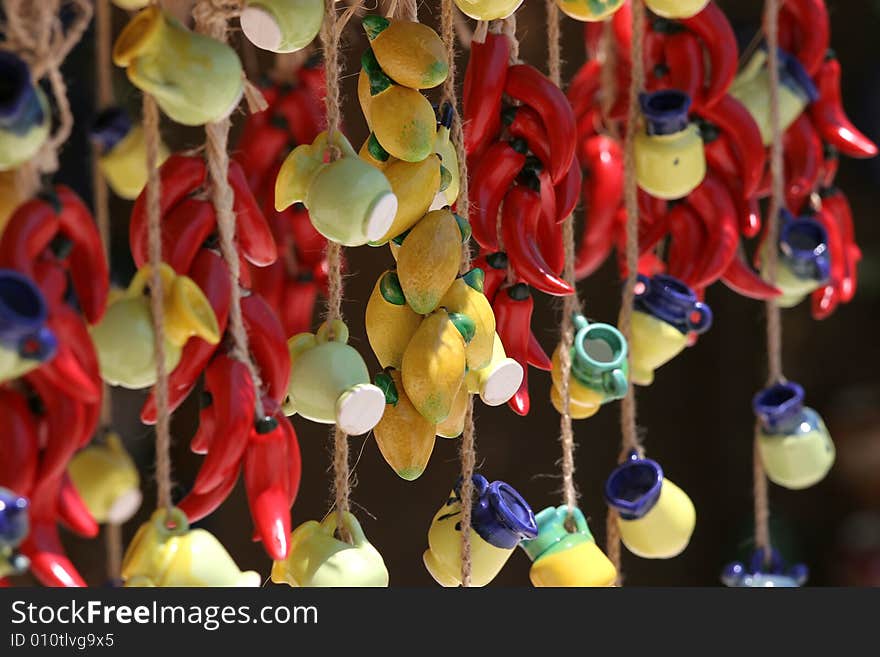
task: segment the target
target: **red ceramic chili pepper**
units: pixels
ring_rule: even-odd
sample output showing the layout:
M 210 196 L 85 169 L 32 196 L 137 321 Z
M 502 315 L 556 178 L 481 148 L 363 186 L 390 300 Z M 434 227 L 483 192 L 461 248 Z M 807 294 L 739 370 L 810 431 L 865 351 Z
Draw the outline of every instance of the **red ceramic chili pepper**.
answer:
M 190 451 L 196 454 L 207 454 L 212 442 L 216 425 L 216 408 L 213 403 L 213 399 L 211 394 L 203 391 L 199 399 L 200 408 L 198 425 L 196 431 L 190 441 Z
M 601 81 L 601 64 L 598 59 L 591 58 L 582 65 L 570 82 L 566 93 L 569 103 L 577 115 L 594 105 L 596 95 L 600 89 Z
M 544 167 L 548 167 L 550 163 L 550 150 L 549 139 L 539 114 L 529 106 L 507 107 L 502 113 L 502 121 L 507 127 L 507 131 L 512 137 L 519 138 L 525 141 L 529 149 L 540 161 Z
M 190 278 L 199 286 L 213 308 L 221 334 L 225 331 L 229 313 L 231 292 L 228 268 L 220 256 L 212 250 L 202 249 L 196 257 L 189 273 Z M 212 345 L 196 337 L 187 341 L 183 349 L 179 364 L 169 375 L 168 385 L 169 401 L 169 410 L 173 412 L 189 394 L 216 350 L 218 345 Z M 141 422 L 150 425 L 156 423 L 156 411 L 154 391 L 151 391 L 141 411 Z
M 39 441 L 37 431 L 37 424 L 29 408 L 27 400 L 21 393 L 3 386 L 0 390 L 0 411 L 4 420 L 3 456 L 0 460 L 0 486 L 26 497 L 33 487 L 36 477 L 39 455 Z
M 819 69 L 829 45 L 830 35 L 830 23 L 825 0 L 785 0 L 781 5 L 779 22 L 788 26 L 792 34 L 791 43 L 793 53 L 810 76 L 814 76 Z
M 238 480 L 240 468 L 234 470 L 226 476 L 220 485 L 207 493 L 199 494 L 192 492 L 188 493 L 177 505 L 186 515 L 190 522 L 195 522 L 207 516 L 217 509 L 233 490 Z
M 709 2 L 704 9 L 693 17 L 680 20 L 681 24 L 700 38 L 706 50 L 709 66 L 709 77 L 701 105 L 703 107 L 711 107 L 724 97 L 732 83 L 737 70 L 739 53 L 735 34 L 724 12 L 713 2 Z
M 470 193 L 469 220 L 474 238 L 483 249 L 497 250 L 497 232 L 496 227 L 498 211 L 506 193 L 526 163 L 525 146 L 523 142 L 495 142 L 480 159 L 473 173 L 469 187 Z
M 519 283 L 499 291 L 492 305 L 496 319 L 496 329 L 504 347 L 507 356 L 517 361 L 523 367 L 523 379 L 519 389 L 508 402 L 511 409 L 518 414 L 524 416 L 528 414 L 530 406 L 528 387 L 528 349 L 531 319 L 534 302 L 527 285 Z
M 822 144 L 820 138 L 806 114 L 801 114 L 785 132 L 783 140 L 785 173 L 785 190 L 787 207 L 796 212 L 800 210 L 804 203 L 816 188 L 820 177 L 823 160 Z
M 842 153 L 854 158 L 869 158 L 877 155 L 877 146 L 854 126 L 846 114 L 842 104 L 841 91 L 841 70 L 839 62 L 832 53 L 822 64 L 816 75 L 815 80 L 820 98 L 809 107 L 811 120 L 824 141 L 829 143 Z
M 296 499 L 299 489 L 302 469 L 300 448 L 297 436 L 293 426 L 289 419 L 283 415 L 277 415 L 280 427 L 285 437 L 287 452 L 288 480 L 288 508 L 292 507 Z
M 836 286 L 830 284 L 819 288 L 811 293 L 811 313 L 814 319 L 819 320 L 825 319 L 831 315 L 840 303 L 840 295 Z
M 684 203 L 674 203 L 668 213 L 668 224 L 671 240 L 668 250 L 668 273 L 673 276 L 683 281 L 689 279 L 694 271 L 705 248 L 707 239 L 704 227 L 699 217 L 694 210 Z
M 708 172 L 703 182 L 686 199 L 687 204 L 694 209 L 703 222 L 708 236 L 706 252 L 692 278 L 684 282 L 694 287 L 705 287 L 718 279 L 726 271 L 735 255 L 739 242 L 739 233 L 735 205 L 729 191 L 721 180 L 713 172 Z
M 556 217 L 558 222 L 564 222 L 574 211 L 580 198 L 581 188 L 583 178 L 580 165 L 576 159 L 572 164 L 566 177 L 555 186 L 555 192 L 557 213 Z
M 552 362 L 549 356 L 548 356 L 532 331 L 530 329 L 529 334 L 529 341 L 527 347 L 527 354 L 528 364 L 537 369 L 545 371 L 551 371 L 552 367 Z
M 577 122 L 578 141 L 577 152 L 577 159 L 585 168 L 588 159 L 585 153 L 585 147 L 587 142 L 593 137 L 598 135 L 602 124 L 600 108 L 595 107 L 585 111 L 577 116 Z
M 159 175 L 161 188 L 160 203 L 160 216 L 164 217 L 170 209 L 178 204 L 186 197 L 205 184 L 207 177 L 207 169 L 203 158 L 175 153 L 169 156 L 159 169 Z M 148 260 L 147 197 L 146 187 L 134 202 L 129 224 L 129 247 L 137 268 L 141 267 Z
M 541 214 L 536 235 L 538 251 L 554 273 L 560 274 L 564 268 L 565 250 L 562 233 L 562 227 L 558 222 L 555 190 L 550 179 L 549 173 L 538 164 L 539 169 L 530 176 L 527 185 L 539 192 L 541 199 Z
M 473 266 L 482 270 L 484 274 L 483 288 L 483 292 L 486 297 L 491 303 L 495 297 L 497 292 L 505 280 L 507 275 L 508 261 L 507 255 L 502 252 L 496 252 L 492 253 L 483 253 L 478 258 L 473 261 Z
M 297 72 L 297 77 L 318 102 L 323 102 L 326 95 L 326 76 L 323 62 L 319 55 L 313 55 Z
M 664 57 L 668 72 L 659 88 L 670 88 L 682 90 L 692 99 L 692 109 L 698 111 L 702 104 L 705 73 L 702 47 L 698 39 L 691 32 L 681 31 L 667 35 L 664 41 Z
M 265 548 L 273 560 L 285 560 L 290 548 L 289 539 L 291 524 L 288 500 L 290 491 L 287 437 L 276 418 L 266 418 L 251 429 L 243 464 L 243 473 L 249 508 L 257 530 Z
M 743 296 L 760 300 L 766 300 L 774 298 L 781 294 L 780 290 L 766 281 L 746 263 L 741 253 L 737 253 L 721 276 L 721 281 L 729 288 Z
M 609 137 L 601 135 L 593 138 L 585 144 L 586 170 L 583 182 L 583 197 L 586 210 L 585 227 L 576 255 L 575 270 L 576 278 L 580 280 L 592 273 L 602 264 L 610 252 L 613 241 L 613 225 L 615 216 L 623 200 L 623 159 L 620 144 Z
M 311 274 L 306 274 L 293 281 L 287 281 L 285 285 L 282 307 L 280 316 L 284 331 L 284 335 L 291 336 L 301 332 L 308 331 L 311 326 L 318 294 L 318 286 Z
M 632 28 L 632 9 L 631 4 L 628 0 L 611 16 L 612 36 L 616 46 L 617 53 L 620 57 L 619 62 L 629 65 L 631 60 Z
M 839 167 L 840 158 L 837 149 L 829 144 L 823 142 L 823 160 L 822 169 L 820 177 L 822 187 L 831 187 L 834 183 Z
M 707 122 L 703 122 L 700 127 L 701 136 L 703 140 L 707 166 L 713 169 L 727 179 L 741 179 L 742 166 L 728 136 L 720 132 L 717 126 Z
M 87 585 L 66 555 L 60 539 L 55 516 L 54 501 L 44 501 L 42 497 L 31 501 L 30 512 L 30 532 L 21 547 L 22 553 L 26 555 L 30 561 L 30 571 L 43 585 L 54 587 L 86 587 Z
M 485 42 L 481 43 L 477 41 L 471 42 L 470 57 L 465 76 L 462 105 L 463 117 L 462 123 L 465 151 L 470 157 L 481 153 L 499 132 L 501 104 L 506 81 L 510 52 L 510 43 L 506 35 L 487 33 Z
M 58 512 L 59 518 L 67 528 L 83 537 L 90 538 L 96 537 L 99 532 L 99 526 L 74 486 L 68 474 L 65 473 L 61 483 L 58 502 Z
M 162 224 L 162 247 L 163 261 L 170 265 L 179 274 L 187 274 L 197 254 L 204 244 L 215 231 L 216 223 L 216 215 L 213 205 L 210 201 L 192 198 L 185 198 L 169 211 Z
M 279 317 L 283 309 L 284 292 L 288 281 L 287 267 L 282 256 L 274 264 L 264 267 L 249 266 L 251 284 L 250 289 L 261 296 L 272 308 Z
M 250 348 L 264 384 L 266 395 L 279 403 L 286 397 L 290 372 L 290 358 L 285 334 L 278 318 L 261 296 L 252 294 L 242 299 L 241 306 L 242 315 L 249 339 Z
M 93 344 L 87 328 L 82 319 L 67 304 L 60 304 L 54 308 L 47 322 L 48 327 L 59 337 L 58 346 L 55 356 L 40 367 L 41 374 L 57 389 L 64 392 L 68 397 L 83 403 L 99 403 L 102 395 L 101 379 L 96 366 Z
M 234 192 L 234 209 L 237 227 L 236 234 L 242 253 L 252 265 L 263 266 L 273 263 L 277 258 L 277 248 L 270 228 L 247 182 L 244 172 L 239 164 L 233 160 L 229 162 L 228 181 Z
M 574 157 L 576 140 L 576 127 L 573 112 L 565 96 L 559 88 L 538 70 L 526 64 L 517 64 L 509 68 L 504 88 L 506 94 L 537 111 L 548 135 L 551 161 L 548 170 L 555 185 L 566 175 Z
M 839 189 L 831 188 L 822 191 L 822 204 L 836 221 L 844 248 L 845 271 L 840 286 L 840 295 L 842 303 L 848 303 L 854 296 L 857 285 L 857 266 L 861 256 L 861 252 L 855 241 L 854 226 L 851 207 L 847 198 Z
M 205 389 L 210 395 L 214 413 L 213 422 L 215 429 L 206 457 L 192 486 L 195 493 L 206 493 L 220 485 L 226 476 L 237 468 L 247 446 L 249 433 L 254 420 L 255 393 L 247 365 L 225 354 L 217 354 L 205 371 Z
M 539 193 L 520 185 L 515 185 L 506 195 L 502 212 L 502 234 L 510 262 L 514 270 L 522 280 L 539 290 L 551 295 L 560 296 L 571 294 L 574 290 L 568 283 L 557 276 L 538 251 L 537 242 L 537 232 L 541 214 L 541 198 Z
M 287 123 L 287 130 L 296 143 L 311 143 L 314 139 L 327 126 L 322 110 L 322 105 L 312 93 L 303 86 L 294 88 L 278 100 L 274 108 L 279 116 L 283 116 Z
M 325 257 L 327 240 L 315 230 L 305 206 L 301 204 L 295 204 L 282 213 L 283 218 L 288 216 L 292 233 L 298 262 L 310 267 L 319 264 Z
M 827 237 L 828 255 L 830 263 L 830 275 L 828 283 L 834 287 L 840 302 L 843 298 L 842 289 L 847 275 L 847 259 L 844 229 L 831 211 L 834 206 L 834 201 L 830 205 L 823 202 L 822 206 L 813 212 L 814 219 L 822 225 L 826 232 Z
M 252 189 L 256 189 L 268 175 L 273 165 L 281 159 L 291 143 L 292 138 L 287 129 L 276 124 L 278 120 L 271 120 L 258 127 L 246 128 L 239 140 L 234 156 L 236 161 L 240 163 L 248 178 L 248 182 Z M 260 114 L 249 115 L 249 121 Z M 264 113 L 275 116 L 270 109 Z
M 738 158 L 740 165 L 740 174 L 746 198 L 755 196 L 765 169 L 767 155 L 759 129 L 753 118 L 742 104 L 730 95 L 725 95 L 711 106 L 704 107 L 701 114 L 712 123 L 718 126 L 728 138 Z

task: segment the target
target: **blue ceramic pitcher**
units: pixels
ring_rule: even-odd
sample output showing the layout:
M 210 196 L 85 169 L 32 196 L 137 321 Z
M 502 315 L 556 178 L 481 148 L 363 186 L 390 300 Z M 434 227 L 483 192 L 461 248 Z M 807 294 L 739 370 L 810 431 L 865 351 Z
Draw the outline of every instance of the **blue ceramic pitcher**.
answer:
M 12 169 L 31 159 L 47 139 L 50 131 L 51 119 L 46 98 L 43 93 L 32 81 L 30 71 L 26 63 L 14 53 L 3 50 L 0 54 L 0 137 L 0 170 Z
M 771 549 L 769 559 L 765 559 L 764 551 L 759 549 L 752 553 L 749 563 L 735 562 L 727 565 L 722 572 L 721 579 L 724 584 L 729 587 L 800 587 L 805 583 L 808 577 L 808 569 L 804 564 L 797 564 L 787 569 L 777 549 Z
M 828 238 L 825 228 L 816 220 L 808 216 L 795 217 L 784 208 L 780 213 L 780 225 L 778 248 L 779 257 L 775 284 L 783 293 L 775 302 L 782 307 L 792 307 L 801 302 L 808 294 L 817 289 L 828 280 L 830 273 Z
M 33 369 L 53 356 L 57 347 L 56 335 L 46 326 L 47 314 L 47 307 L 42 293 L 30 279 L 13 270 L 0 269 L 0 383 L 16 378 Z
M 28 500 L 5 488 L 0 487 L 0 578 L 13 574 L 18 574 L 27 569 L 29 563 L 26 557 L 17 552 L 17 548 L 29 533 Z

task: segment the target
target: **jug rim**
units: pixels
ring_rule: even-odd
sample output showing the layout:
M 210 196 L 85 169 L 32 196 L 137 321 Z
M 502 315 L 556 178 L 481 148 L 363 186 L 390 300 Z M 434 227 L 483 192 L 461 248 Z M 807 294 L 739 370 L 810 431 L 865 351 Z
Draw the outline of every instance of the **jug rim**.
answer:
M 616 508 L 623 519 L 630 520 L 641 518 L 651 510 L 659 497 L 661 491 L 664 475 L 662 468 L 656 461 L 636 455 L 632 455 L 628 459 L 616 467 L 606 480 L 604 493 L 608 504 Z M 640 481 L 634 481 L 631 476 L 629 482 L 624 479 L 636 469 L 649 472 L 650 477 Z M 631 488 L 624 488 L 628 483 Z
M 8 269 L 0 269 L 0 327 L 5 327 L 1 332 L 13 331 L 22 334 L 30 332 L 44 324 L 48 315 L 48 309 L 42 293 L 30 278 L 14 270 Z
M 753 411 L 761 420 L 767 430 L 775 431 L 783 420 L 799 412 L 803 407 L 805 396 L 804 388 L 797 383 L 790 381 L 785 381 L 776 383 L 761 390 L 753 398 Z
M 639 103 L 645 120 L 647 135 L 652 136 L 659 136 L 676 134 L 684 130 L 688 124 L 688 112 L 692 102 L 689 94 L 677 89 L 666 89 L 649 93 L 642 93 L 639 97 Z

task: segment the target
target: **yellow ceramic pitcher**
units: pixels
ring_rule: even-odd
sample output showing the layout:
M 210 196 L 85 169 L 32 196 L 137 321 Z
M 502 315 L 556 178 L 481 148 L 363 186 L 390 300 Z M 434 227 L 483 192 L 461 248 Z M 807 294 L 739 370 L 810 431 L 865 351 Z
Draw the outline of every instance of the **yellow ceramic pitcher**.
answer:
M 92 444 L 76 454 L 68 467 L 68 472 L 77 491 L 91 514 L 97 522 L 121 524 L 129 520 L 139 508 L 142 500 L 139 472 L 117 433 L 112 433 L 107 436 L 105 444 Z
M 109 306 L 104 317 L 91 331 L 99 361 L 102 377 L 107 383 L 133 389 L 139 389 L 155 384 L 155 371 L 154 334 L 149 299 L 144 293 L 151 275 L 151 266 L 145 265 L 137 273 L 123 295 Z M 220 338 L 217 320 L 210 304 L 202 291 L 189 277 L 177 275 L 169 265 L 162 263 L 160 273 L 163 283 L 163 303 L 165 311 L 165 351 L 167 371 L 172 371 L 179 362 L 182 348 L 190 337 L 196 336 L 212 344 L 217 344 Z
M 124 67 L 131 82 L 137 87 L 153 96 L 165 114 L 175 121 L 185 125 L 201 125 L 227 117 L 240 101 L 243 91 L 243 74 L 240 60 L 232 48 L 216 40 L 189 30 L 170 14 L 155 6 L 149 6 L 134 16 L 116 40 L 113 51 L 113 61 L 117 66 Z

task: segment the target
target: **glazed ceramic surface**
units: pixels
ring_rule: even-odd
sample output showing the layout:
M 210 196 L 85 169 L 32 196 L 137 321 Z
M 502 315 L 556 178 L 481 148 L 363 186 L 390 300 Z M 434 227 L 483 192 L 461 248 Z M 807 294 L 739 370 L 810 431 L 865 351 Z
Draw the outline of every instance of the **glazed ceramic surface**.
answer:
M 109 523 L 121 524 L 129 520 L 139 508 L 142 500 L 139 474 L 132 459 L 125 449 L 118 435 L 109 434 L 104 444 L 92 444 L 76 454 L 68 466 L 68 472 L 77 491 L 94 519 L 100 523 Z
M 0 383 L 16 378 L 35 368 L 52 357 L 57 349 L 57 338 L 46 325 L 48 310 L 42 293 L 30 279 L 15 271 L 0 269 Z
M 92 131 L 92 138 L 100 147 L 99 165 L 101 172 L 113 192 L 124 199 L 135 200 L 146 184 L 148 173 L 146 165 L 146 151 L 143 128 L 139 125 L 133 125 L 124 111 L 118 108 L 113 108 L 102 113 Z M 161 165 L 169 155 L 168 147 L 160 140 L 157 167 Z
M 817 221 L 809 217 L 794 217 L 784 209 L 780 214 L 781 227 L 779 231 L 778 256 L 775 284 L 783 293 L 775 302 L 782 307 L 792 307 L 800 303 L 810 293 L 817 289 L 829 279 L 830 265 L 828 246 L 828 238 L 825 228 Z M 770 247 L 765 244 L 764 251 Z
M 12 169 L 31 159 L 37 152 L 49 136 L 51 125 L 51 113 L 45 96 L 38 86 L 34 85 L 27 64 L 14 53 L 5 50 L 0 52 L 0 74 L 4 82 L 0 95 L 0 171 Z
M 677 19 L 689 18 L 697 14 L 705 8 L 709 0 L 645 0 L 645 5 L 655 14 L 664 18 Z
M 291 549 L 287 560 L 274 562 L 271 575 L 273 582 L 287 584 L 293 587 L 388 587 L 389 575 L 381 555 L 369 542 L 356 518 L 350 513 L 345 514 L 344 522 L 353 542 L 349 543 L 335 537 L 338 519 L 336 512 L 331 512 L 322 522 L 307 521 L 295 529 L 291 535 Z
M 28 535 L 30 528 L 27 499 L 5 488 L 0 487 L 0 578 L 10 575 L 19 574 L 27 569 L 29 562 L 25 556 L 19 553 L 16 549 Z
M 306 47 L 319 34 L 324 14 L 324 0 L 249 0 L 242 10 L 240 18 L 241 28 L 248 40 L 261 49 L 279 53 L 293 52 Z
M 568 16 L 577 20 L 587 22 L 592 22 L 603 21 L 612 15 L 624 4 L 625 0 L 556 0 L 556 3 L 560 10 Z

